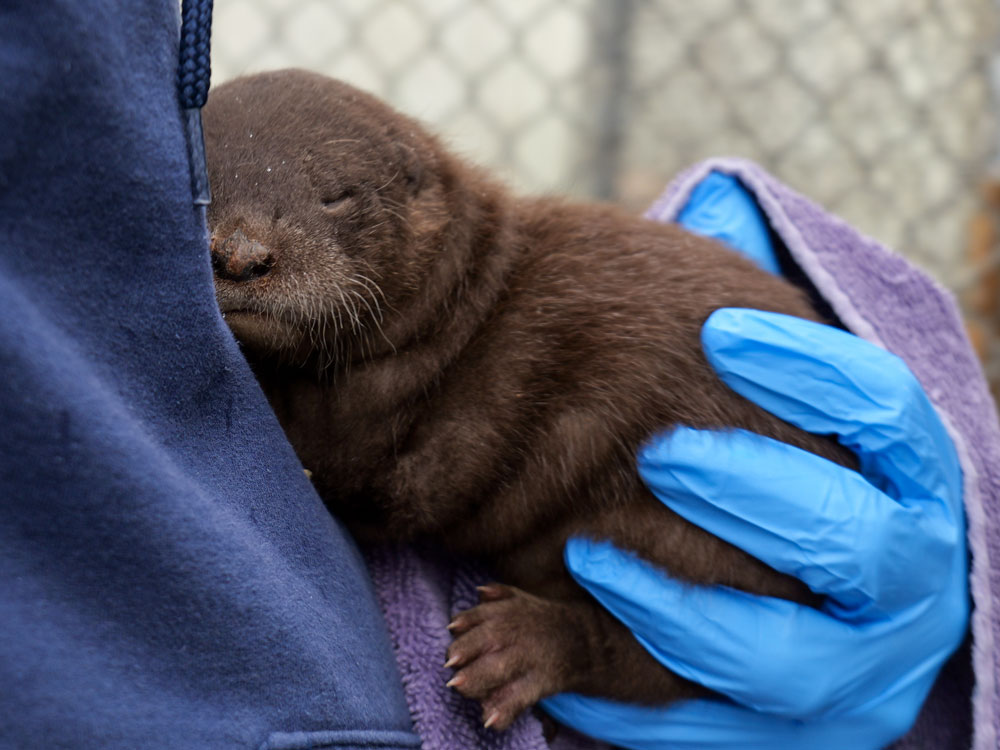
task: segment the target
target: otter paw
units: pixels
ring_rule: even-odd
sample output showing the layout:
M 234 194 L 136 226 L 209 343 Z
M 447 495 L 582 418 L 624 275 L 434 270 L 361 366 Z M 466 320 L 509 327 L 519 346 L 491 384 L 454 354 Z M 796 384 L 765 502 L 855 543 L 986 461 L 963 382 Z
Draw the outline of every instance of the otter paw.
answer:
M 558 632 L 559 605 L 533 596 L 515 588 L 498 584 L 491 584 L 479 588 L 481 604 L 457 615 L 448 628 L 456 637 L 448 650 L 446 666 L 458 669 L 448 684 L 464 696 L 478 700 L 482 704 L 484 726 L 500 731 L 509 727 L 520 713 L 545 696 L 559 691 L 558 683 L 560 651 L 553 634 Z

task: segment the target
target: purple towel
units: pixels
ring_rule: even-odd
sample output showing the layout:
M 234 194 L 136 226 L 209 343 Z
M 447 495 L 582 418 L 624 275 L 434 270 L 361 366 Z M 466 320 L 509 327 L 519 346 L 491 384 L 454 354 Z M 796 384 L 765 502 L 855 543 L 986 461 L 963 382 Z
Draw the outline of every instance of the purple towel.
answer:
M 913 730 L 895 746 L 898 750 L 997 749 L 1000 702 L 996 686 L 997 654 L 995 643 L 1000 632 L 1000 607 L 994 592 L 1000 592 L 1000 569 L 994 571 L 990 556 L 1000 561 L 1000 535 L 997 521 L 1000 499 L 1000 434 L 995 407 L 951 295 L 908 262 L 793 191 L 750 162 L 737 159 L 713 159 L 681 173 L 646 215 L 656 221 L 674 221 L 695 185 L 712 170 L 737 176 L 757 199 L 775 232 L 845 325 L 856 334 L 901 356 L 916 374 L 948 426 L 962 463 L 972 567 L 970 583 L 974 604 L 971 645 L 962 648 L 942 672 Z M 474 587 L 487 579 L 476 567 L 451 564 L 409 548 L 387 547 L 369 551 L 369 565 L 386 618 L 413 719 L 425 750 L 469 750 L 473 748 L 520 750 L 547 748 L 538 719 L 526 714 L 504 734 L 482 731 L 479 707 L 444 687 L 450 672 L 442 667 L 450 638 L 445 628 L 451 614 L 476 602 Z M 600 747 L 578 736 L 562 733 L 552 746 L 566 749 Z
M 541 721 L 526 712 L 507 730 L 500 733 L 483 729 L 480 705 L 445 687 L 453 671 L 443 667 L 451 637 L 446 628 L 451 616 L 478 603 L 475 587 L 491 580 L 483 570 L 469 563 L 456 564 L 425 550 L 388 545 L 366 550 L 366 556 L 379 602 L 383 609 L 415 728 L 422 739 L 422 750 L 596 750 L 607 746 L 563 729 L 550 745 L 544 740 Z

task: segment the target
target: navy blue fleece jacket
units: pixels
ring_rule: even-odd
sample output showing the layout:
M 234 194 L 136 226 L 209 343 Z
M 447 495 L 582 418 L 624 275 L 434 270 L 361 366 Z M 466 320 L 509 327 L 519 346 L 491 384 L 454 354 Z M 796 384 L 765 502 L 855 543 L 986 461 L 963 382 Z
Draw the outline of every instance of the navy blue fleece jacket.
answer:
M 176 90 L 179 12 L 173 0 L 5 0 L 0 6 L 0 746 L 12 748 L 202 748 L 413 747 L 415 742 L 396 670 L 358 550 L 316 497 L 214 305 L 204 217 L 192 204 L 188 159 Z

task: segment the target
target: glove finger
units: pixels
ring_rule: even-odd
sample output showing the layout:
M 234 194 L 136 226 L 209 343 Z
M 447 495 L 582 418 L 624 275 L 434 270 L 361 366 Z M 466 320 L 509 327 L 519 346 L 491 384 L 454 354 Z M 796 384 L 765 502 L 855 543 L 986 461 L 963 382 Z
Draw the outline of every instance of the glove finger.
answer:
M 677 750 L 771 750 L 775 748 L 820 750 L 865 749 L 883 747 L 904 732 L 912 722 L 914 713 L 912 696 L 904 695 L 887 702 L 871 713 L 808 723 L 761 714 L 736 705 L 719 701 L 702 700 L 679 702 L 663 708 L 631 705 L 573 694 L 559 694 L 545 699 L 539 703 L 545 711 L 559 721 L 583 733 L 618 746 L 638 750 L 660 750 L 665 747 Z
M 797 318 L 758 311 L 728 308 L 714 312 L 702 328 L 702 345 L 709 360 L 722 379 L 734 390 L 785 420 L 813 433 L 838 435 L 841 443 L 858 453 L 863 474 L 891 497 L 902 503 L 921 502 L 926 513 L 937 512 L 955 520 L 959 512 L 960 472 L 953 444 L 919 383 L 900 358 L 844 331 Z
M 759 267 L 775 275 L 781 274 L 768 230 L 767 223 L 757 203 L 735 176 L 712 171 L 694 188 L 686 205 L 677 218 L 677 222 L 690 231 L 719 240 L 753 260 Z
M 898 610 L 940 589 L 950 570 L 958 533 L 954 524 L 940 514 L 926 513 L 923 506 L 901 505 L 875 488 L 861 475 L 801 449 L 740 429 L 722 432 L 679 427 L 643 447 L 638 456 L 639 473 L 660 501 L 688 520 L 744 550 L 777 570 L 798 578 L 816 592 L 829 596 L 842 608 L 841 615 L 856 620 Z
M 938 638 L 938 633 L 924 631 L 919 609 L 861 626 L 853 626 L 814 609 L 785 600 L 757 596 L 722 587 L 703 587 L 682 583 L 609 543 L 575 538 L 566 543 L 565 561 L 574 579 L 620 620 L 655 659 L 677 674 L 727 696 L 742 705 L 764 713 L 801 718 L 848 710 L 918 683 L 930 683 L 943 657 L 936 651 L 911 669 L 909 663 L 899 669 L 884 647 L 891 638 L 906 636 L 908 643 Z

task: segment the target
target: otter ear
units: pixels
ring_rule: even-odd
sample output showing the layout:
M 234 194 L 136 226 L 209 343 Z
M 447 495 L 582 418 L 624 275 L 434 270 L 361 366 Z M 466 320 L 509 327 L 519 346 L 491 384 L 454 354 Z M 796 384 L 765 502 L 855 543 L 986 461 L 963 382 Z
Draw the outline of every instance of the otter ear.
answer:
M 426 168 L 414 148 L 404 143 L 397 141 L 395 145 L 398 153 L 406 186 L 410 195 L 417 195 L 423 187 L 426 174 Z

